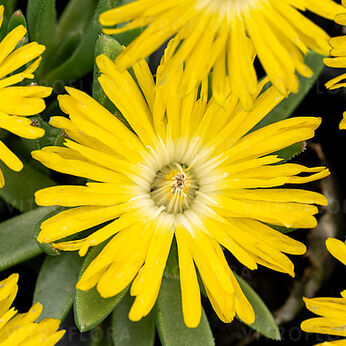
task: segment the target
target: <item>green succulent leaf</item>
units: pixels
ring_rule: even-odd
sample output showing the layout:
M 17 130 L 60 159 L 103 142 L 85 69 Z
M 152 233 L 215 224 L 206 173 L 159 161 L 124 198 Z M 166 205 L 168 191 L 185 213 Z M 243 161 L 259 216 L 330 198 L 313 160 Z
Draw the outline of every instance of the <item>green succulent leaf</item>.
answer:
M 251 304 L 255 312 L 255 322 L 249 326 L 256 331 L 262 335 L 270 339 L 277 340 L 281 340 L 279 329 L 275 321 L 273 316 L 263 301 L 247 282 L 239 276 L 235 274 L 236 278 L 237 279 L 242 290 Z
M 47 53 L 47 58 L 45 66 L 45 71 L 49 71 L 57 66 L 61 65 L 65 61 L 72 55 L 82 40 L 83 34 L 82 32 L 75 30 L 77 31 L 72 31 L 67 33 L 65 39 L 60 43 L 53 49 Z M 63 81 L 60 82 L 60 86 L 58 81 L 55 81 L 54 88 L 56 93 L 60 93 L 64 91 L 63 89 L 64 85 Z
M 23 25 L 26 29 L 27 27 L 27 25 L 26 20 L 23 14 L 20 10 L 18 10 L 13 13 L 8 22 L 7 28 L 7 32 L 10 33 L 12 30 L 18 26 Z M 28 43 L 29 39 L 28 37 L 28 33 L 26 33 L 24 37 L 19 41 L 16 47 L 17 48 L 23 46 Z
M 179 280 L 180 277 L 179 268 L 178 250 L 176 241 L 174 238 L 172 244 L 170 251 L 167 261 L 164 273 L 164 277 L 168 278 L 169 279 L 174 279 Z
M 41 230 L 41 224 L 46 220 L 47 220 L 57 214 L 63 210 L 63 209 L 64 208 L 55 206 L 51 208 L 50 212 L 44 215 L 41 219 L 37 221 L 33 228 L 33 236 L 36 241 L 38 246 L 40 247 L 42 251 L 51 256 L 57 256 L 61 254 L 59 250 L 54 248 L 50 243 L 39 243 L 37 240 L 39 234 Z
M 105 35 L 101 35 L 97 41 L 95 47 L 95 62 L 94 66 L 93 87 L 93 98 L 96 100 L 117 117 L 131 130 L 132 130 L 129 124 L 125 118 L 121 113 L 109 99 L 104 92 L 98 80 L 99 75 L 100 77 L 100 72 L 96 63 L 96 57 L 102 54 L 104 54 L 112 60 L 113 60 L 120 54 L 123 49 L 119 42 L 110 36 Z M 130 68 L 130 73 L 134 72 Z
M 27 15 L 28 25 L 30 40 L 35 41 L 46 46 L 48 50 L 54 45 L 56 37 L 56 20 L 57 16 L 55 6 L 55 0 L 28 0 L 27 9 Z
M 0 29 L 0 40 L 4 39 L 3 38 L 7 33 L 7 26 L 9 18 L 12 16 L 14 9 L 16 5 L 17 0 L 2 0 L 0 3 L 0 5 L 4 5 L 4 14 L 3 23 Z
M 5 11 L 4 16 L 5 17 L 9 18 L 12 14 L 15 8 L 17 1 L 18 0 L 1 0 L 0 6 L 1 5 L 3 5 L 5 7 Z
M 100 296 L 95 287 L 88 291 L 82 291 L 77 289 L 74 302 L 74 308 L 75 322 L 80 331 L 84 332 L 92 329 L 99 325 L 114 309 L 120 302 L 128 290 L 127 287 L 124 291 L 113 297 L 105 299 Z M 105 243 L 103 243 L 91 249 L 86 256 L 80 272 L 80 277 L 89 265 L 101 251 L 105 245 Z
M 108 318 L 105 320 L 90 332 L 90 334 L 88 346 L 114 346 L 113 341 L 113 339 L 111 333 L 109 332 L 111 327 L 111 320 L 112 319 Z
M 119 34 L 113 35 L 111 36 L 114 38 L 122 45 L 127 46 L 142 33 L 144 29 L 142 28 L 137 28 Z
M 100 0 L 89 26 L 78 46 L 71 56 L 59 66 L 47 73 L 43 78 L 52 84 L 57 80 L 66 82 L 78 79 L 91 71 L 92 71 L 94 60 L 94 50 L 96 41 L 102 31 L 102 27 L 98 19 L 100 14 L 105 11 L 114 7 L 116 3 L 116 0 Z
M 48 177 L 32 167 L 28 163 L 24 164 L 24 168 L 19 172 L 15 172 L 11 170 L 0 161 L 0 169 L 2 170 L 5 177 L 6 184 L 0 191 L 0 197 L 4 199 L 9 204 L 22 212 L 30 211 L 37 207 L 34 198 L 34 193 L 40 189 L 51 186 L 56 185 L 56 183 Z
M 305 58 L 305 63 L 310 67 L 313 72 L 313 76 L 310 78 L 306 78 L 299 75 L 299 83 L 300 81 L 299 91 L 296 93 L 292 93 L 285 99 L 266 116 L 252 131 L 259 129 L 268 125 L 287 118 L 290 117 L 297 108 L 314 85 L 319 76 L 323 70 L 324 66 L 323 59 L 324 57 L 313 51 L 310 51 Z
M 305 150 L 306 146 L 306 142 L 304 140 L 303 142 L 299 142 L 294 144 L 275 153 L 279 157 L 283 159 L 284 160 L 279 163 L 284 163 L 294 158 Z
M 95 12 L 97 5 L 97 0 L 70 0 L 67 4 L 59 19 L 57 27 L 57 39 L 54 48 L 47 52 L 47 55 L 45 68 L 45 72 L 49 72 L 53 69 L 62 64 L 70 58 L 81 42 L 86 32 Z M 59 94 L 60 90 L 57 90 L 59 86 L 55 84 L 55 89 Z
M 42 265 L 36 284 L 33 301 L 34 303 L 39 302 L 44 306 L 43 311 L 39 318 L 39 321 L 45 318 L 55 318 L 63 320 L 71 309 L 72 308 L 75 292 L 75 286 L 77 282 L 80 270 L 83 260 L 79 257 L 77 253 L 65 252 L 60 257 L 46 256 L 46 257 Z
M 27 25 L 26 20 L 23 14 L 20 10 L 18 10 L 13 13 L 14 14 L 10 17 L 7 28 L 8 33 L 18 26 L 23 25 L 26 29 L 27 27 Z M 26 33 L 24 37 L 18 43 L 16 48 L 23 46 L 29 42 L 29 40 L 28 33 Z
M 16 10 L 18 11 L 15 11 L 11 17 L 10 17 L 7 29 L 8 32 L 10 32 L 16 27 L 20 25 L 23 25 L 24 27 L 28 27 L 27 26 L 26 20 L 23 14 L 20 10 Z M 26 39 L 27 41 L 27 36 Z
M 163 278 L 159 296 L 156 305 L 156 324 L 161 342 L 163 346 L 174 346 L 179 345 L 183 346 L 198 345 L 208 346 L 215 345 L 212 333 L 204 311 L 202 313 L 201 322 L 197 328 L 187 328 L 184 323 L 181 302 L 181 294 L 179 280 Z
M 39 150 L 46 146 L 61 146 L 65 138 L 63 130 L 53 127 L 41 118 L 42 117 L 38 115 L 30 118 L 35 126 L 45 129 L 45 134 L 43 137 L 36 139 L 29 139 L 21 138 L 21 140 L 29 151 Z
M 270 227 L 282 233 L 283 233 L 287 234 L 297 230 L 297 228 L 287 228 L 283 226 L 273 225 L 268 224 Z
M 43 207 L 21 214 L 1 223 L 0 224 L 0 271 L 6 269 L 23 262 L 40 254 L 42 251 L 32 235 L 32 231 L 35 225 L 54 208 L 52 207 Z
M 113 342 L 114 346 L 150 346 L 154 345 L 155 333 L 155 321 L 152 313 L 145 317 L 139 322 L 133 322 L 129 320 L 128 315 L 130 309 L 134 299 L 128 292 L 113 312 L 112 315 L 112 332 Z
M 95 46 L 95 60 L 94 69 L 93 88 L 92 92 L 93 98 L 114 114 L 120 115 L 120 113 L 113 104 L 108 98 L 104 92 L 99 82 L 98 83 L 98 78 L 100 74 L 99 70 L 96 64 L 96 57 L 104 53 L 109 59 L 113 60 L 121 53 L 123 49 L 121 45 L 117 41 L 111 37 L 106 35 L 101 35 L 98 39 Z
M 70 0 L 67 5 L 60 17 L 57 27 L 57 36 L 59 44 L 63 42 L 68 34 L 72 32 L 77 32 L 84 33 L 87 29 L 90 22 L 95 12 L 97 5 L 97 0 Z

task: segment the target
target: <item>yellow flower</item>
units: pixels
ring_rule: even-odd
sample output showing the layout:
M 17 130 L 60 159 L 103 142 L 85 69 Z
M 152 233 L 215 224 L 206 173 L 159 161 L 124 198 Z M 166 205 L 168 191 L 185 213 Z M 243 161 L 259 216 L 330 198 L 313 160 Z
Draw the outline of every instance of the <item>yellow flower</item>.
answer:
M 35 139 L 44 136 L 44 130 L 37 127 L 31 126 L 31 120 L 24 117 L 38 114 L 46 108 L 43 99 L 51 94 L 51 88 L 33 85 L 27 86 L 12 86 L 26 79 L 34 79 L 33 73 L 39 65 L 41 60 L 40 55 L 44 52 L 45 47 L 35 42 L 32 42 L 16 49 L 17 44 L 22 40 L 26 33 L 25 27 L 21 24 L 11 31 L 0 43 L 0 128 L 4 129 L 24 138 Z M 9 168 L 15 171 L 19 171 L 23 168 L 23 164 L 17 156 L 6 147 L 4 143 L 0 139 L 0 160 L 4 162 Z M 0 28 L 3 20 L 4 6 L 0 5 Z M 0 189 L 4 186 L 5 181 L 0 168 Z M 21 72 L 16 71 L 32 61 L 32 63 L 25 70 Z
M 196 84 L 204 80 L 213 69 L 212 85 L 214 94 L 218 102 L 222 105 L 225 98 L 225 85 L 229 84 L 235 96 L 240 98 L 243 108 L 250 110 L 256 95 L 257 79 L 253 64 L 256 53 L 270 79 L 282 95 L 287 96 L 290 91 L 297 92 L 299 87 L 297 72 L 306 77 L 311 77 L 312 71 L 304 63 L 304 57 L 310 48 L 326 56 L 329 52 L 328 35 L 320 28 L 304 16 L 300 11 L 309 10 L 323 17 L 333 19 L 337 13 L 346 11 L 332 0 L 162 0 L 138 0 L 105 12 L 100 17 L 101 24 L 108 27 L 129 21 L 127 25 L 117 28 L 104 28 L 105 34 L 115 34 L 139 27 L 148 26 L 144 32 L 128 46 L 116 60 L 117 67 L 123 70 L 139 60 L 148 56 L 174 35 L 177 49 L 171 61 L 167 64 L 165 73 L 168 78 L 172 78 L 184 62 L 186 70 L 179 93 L 184 95 L 192 91 Z
M 330 55 L 335 56 L 332 58 L 328 58 L 324 59 L 325 64 L 330 67 L 339 68 L 346 68 L 346 35 L 342 36 L 336 37 L 330 39 L 330 45 L 332 46 L 332 50 L 330 51 Z M 346 86 L 346 82 L 342 81 L 346 78 L 346 73 L 344 73 L 339 76 L 333 79 L 326 83 L 326 87 L 331 90 Z M 335 21 L 339 24 L 346 25 L 346 17 L 345 13 L 341 13 L 336 16 Z M 346 112 L 344 112 L 342 121 L 340 123 L 339 128 L 343 130 L 346 129 Z M 342 4 L 346 7 L 346 0 L 342 0 Z
M 302 322 L 301 327 L 303 331 L 311 333 L 316 333 L 340 336 L 346 336 L 346 290 L 341 292 L 341 298 L 316 298 L 310 299 L 304 298 L 307 309 L 321 317 L 308 319 Z M 345 265 L 346 265 L 346 244 L 339 240 L 330 237 L 326 242 L 326 246 L 331 254 Z M 344 346 L 346 345 L 346 339 L 330 342 L 326 342 L 316 345 L 317 346 L 337 345 Z
M 57 331 L 61 320 L 55 319 L 45 319 L 36 324 L 35 322 L 41 314 L 43 307 L 40 303 L 34 304 L 28 313 L 18 314 L 14 307 L 10 308 L 16 296 L 18 289 L 17 283 L 19 278 L 18 274 L 13 274 L 6 279 L 0 282 L 0 346 L 34 346 L 39 345 L 46 346 L 50 346 L 54 345 L 61 339 L 65 332 L 64 330 Z
M 327 200 L 321 194 L 297 189 L 275 188 L 287 184 L 300 184 L 327 176 L 330 172 L 323 167 L 308 168 L 297 164 L 276 164 L 281 161 L 275 152 L 292 144 L 312 137 L 320 122 L 320 118 L 306 117 L 289 119 L 246 134 L 284 98 L 273 87 L 258 96 L 251 112 L 243 111 L 234 95 L 229 94 L 222 109 L 213 97 L 208 101 L 208 82 L 182 99 L 178 95 L 183 72 L 181 68 L 171 83 L 161 84 L 163 64 L 158 69 L 156 86 L 145 60 L 138 62 L 133 67 L 138 85 L 127 70 L 120 72 L 112 61 L 102 54 L 95 61 L 102 73 L 98 80 L 106 94 L 127 120 L 133 131 L 129 130 L 121 121 L 86 94 L 73 88 L 66 88 L 68 95 L 59 96 L 60 107 L 70 117 L 51 117 L 51 124 L 64 130 L 70 138 L 65 141 L 65 147 L 47 147 L 32 153 L 33 157 L 48 167 L 57 171 L 89 179 L 85 186 L 55 186 L 38 191 L 35 196 L 37 204 L 42 206 L 57 205 L 71 208 L 43 222 L 38 239 L 41 243 L 52 243 L 55 248 L 67 251 L 78 251 L 83 257 L 89 248 L 111 239 L 86 270 L 77 285 L 77 289 L 88 290 L 95 286 L 102 297 L 107 298 L 115 295 L 132 283 L 131 292 L 136 298 L 129 314 L 130 320 L 137 321 L 148 314 L 156 301 L 167 259 L 174 236 L 178 246 L 183 313 L 186 325 L 193 328 L 199 324 L 201 313 L 201 300 L 195 265 L 198 269 L 210 300 L 216 312 L 223 321 L 230 322 L 236 314 L 246 323 L 254 323 L 254 313 L 228 265 L 221 246 L 225 247 L 242 263 L 252 270 L 259 264 L 294 276 L 294 265 L 283 252 L 290 254 L 304 254 L 306 249 L 303 244 L 273 229 L 269 224 L 287 227 L 310 228 L 317 226 L 314 216 L 319 210 L 314 204 L 327 205 Z M 101 228 L 81 240 L 56 242 L 79 232 L 102 224 Z M 265 82 L 256 88 L 259 94 Z

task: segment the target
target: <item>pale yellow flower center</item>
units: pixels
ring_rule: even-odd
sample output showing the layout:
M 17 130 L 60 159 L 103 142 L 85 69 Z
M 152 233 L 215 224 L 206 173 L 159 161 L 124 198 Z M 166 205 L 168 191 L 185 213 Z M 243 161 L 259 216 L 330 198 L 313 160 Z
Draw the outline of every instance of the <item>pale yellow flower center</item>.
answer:
M 164 167 L 157 172 L 151 187 L 151 196 L 154 202 L 154 204 L 160 208 L 165 208 L 166 212 L 174 214 L 180 213 L 190 208 L 196 196 L 199 186 L 196 180 L 196 177 L 192 169 L 186 165 L 177 163 L 173 163 Z

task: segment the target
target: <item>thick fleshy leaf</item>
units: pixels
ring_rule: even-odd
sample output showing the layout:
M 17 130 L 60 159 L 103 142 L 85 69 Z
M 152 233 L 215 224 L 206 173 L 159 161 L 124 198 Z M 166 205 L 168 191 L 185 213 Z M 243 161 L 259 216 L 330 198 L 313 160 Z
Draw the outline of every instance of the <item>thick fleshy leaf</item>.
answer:
M 169 255 L 169 257 L 168 257 L 164 273 L 164 277 L 168 278 L 169 279 L 174 279 L 179 280 L 180 277 L 179 268 L 178 252 L 176 240 L 174 238 L 172 244 Z
M 251 304 L 255 312 L 255 322 L 249 326 L 256 331 L 262 335 L 270 339 L 277 340 L 281 340 L 279 329 L 275 321 L 273 316 L 263 301 L 246 281 L 240 277 L 235 274 L 236 277 L 242 290 Z
M 86 291 L 76 290 L 76 293 L 74 303 L 74 310 L 75 322 L 80 331 L 84 332 L 92 329 L 99 325 L 114 309 L 120 302 L 128 290 L 127 287 L 124 291 L 113 297 L 105 299 L 100 296 L 95 287 L 92 290 Z M 86 256 L 80 272 L 80 277 L 85 270 L 94 258 L 98 255 L 105 245 L 105 243 L 103 243 L 91 249 Z
M 9 18 L 12 16 L 17 0 L 1 0 L 0 4 L 3 5 L 4 5 L 5 10 L 4 13 L 3 23 L 0 29 L 0 40 L 4 39 L 3 38 L 7 33 L 7 26 Z
M 280 164 L 288 161 L 294 158 L 305 150 L 306 146 L 306 142 L 299 142 L 292 145 L 277 152 L 276 153 L 278 156 L 279 157 L 283 159 L 283 160 Z
M 5 186 L 0 191 L 0 197 L 4 199 L 9 204 L 20 211 L 23 212 L 29 211 L 37 208 L 34 198 L 34 193 L 40 189 L 51 186 L 56 185 L 56 183 L 48 177 L 32 167 L 28 163 L 24 164 L 24 168 L 19 172 L 15 172 L 11 170 L 0 161 L 0 168 L 3 172 L 6 182 Z
M 99 325 L 90 332 L 89 341 L 88 346 L 114 346 L 112 336 L 110 332 L 112 327 L 111 324 L 111 319 L 110 317 L 105 320 Z
M 23 262 L 40 254 L 42 251 L 38 245 L 32 234 L 32 231 L 36 224 L 47 214 L 52 211 L 53 207 L 42 207 L 29 212 L 27 212 L 0 223 L 0 271 L 11 267 L 19 263 Z
M 40 302 L 44 306 L 43 311 L 39 318 L 39 320 L 46 318 L 56 318 L 62 320 L 64 319 L 72 307 L 75 293 L 75 288 L 83 260 L 79 257 L 77 253 L 65 252 L 60 257 L 48 256 L 47 255 L 41 267 L 39 275 L 37 280 L 34 294 L 33 303 Z
M 67 5 L 60 17 L 57 27 L 57 37 L 60 43 L 64 41 L 66 37 L 70 32 L 77 31 L 84 33 L 86 31 L 89 24 L 92 18 L 97 6 L 97 1 L 93 0 L 70 0 Z
M 10 32 L 16 27 L 20 25 L 23 25 L 24 27 L 28 27 L 27 26 L 26 20 L 21 10 L 16 10 L 10 18 L 9 21 L 7 31 Z
M 131 130 L 132 130 L 129 124 L 125 118 L 121 113 L 109 99 L 104 92 L 98 80 L 100 73 L 98 67 L 96 63 L 96 57 L 102 54 L 104 54 L 112 60 L 113 60 L 120 54 L 123 49 L 119 42 L 110 36 L 105 35 L 101 35 L 97 41 L 95 47 L 95 62 L 94 66 L 93 87 L 92 93 L 94 98 L 108 110 L 116 116 Z M 129 72 L 133 73 L 132 67 Z
M 62 64 L 71 57 L 71 56 L 77 48 L 86 32 L 95 12 L 97 5 L 97 0 L 70 0 L 67 4 L 59 19 L 56 30 L 56 40 L 54 48 L 47 52 L 47 55 L 45 67 L 45 72 L 48 73 L 53 69 Z M 55 88 L 59 94 L 62 90 L 57 90 L 59 88 L 56 84 Z
M 30 140 L 32 139 L 27 139 L 21 138 L 21 140 L 30 152 L 35 150 L 39 150 L 46 146 L 58 146 L 62 145 L 65 139 L 63 130 L 50 126 L 47 122 L 42 119 L 41 116 L 38 115 L 31 117 L 32 123 L 36 126 L 45 129 L 45 135 L 41 138 Z
M 112 60 L 113 60 L 120 54 L 123 49 L 121 45 L 117 41 L 111 37 L 106 35 L 101 35 L 96 42 L 95 49 L 95 61 L 97 56 L 104 54 Z M 121 115 L 120 113 L 113 104 L 108 98 L 104 92 L 99 82 L 98 83 L 98 78 L 100 74 L 98 67 L 95 62 L 94 67 L 93 89 L 92 92 L 93 98 L 96 100 L 114 114 Z
M 212 333 L 205 313 L 202 310 L 201 322 L 197 328 L 187 328 L 184 323 L 181 302 L 181 294 L 179 280 L 164 278 L 163 279 L 158 299 L 156 305 L 156 324 L 161 342 L 163 346 L 190 345 L 199 345 L 208 346 L 215 345 Z
M 57 206 L 51 208 L 53 208 L 53 209 L 38 221 L 35 225 L 33 229 L 33 236 L 36 241 L 38 246 L 40 247 L 42 251 L 51 256 L 56 256 L 61 255 L 61 252 L 57 249 L 53 248 L 53 246 L 49 243 L 39 243 L 37 240 L 39 234 L 41 230 L 41 224 L 46 220 L 52 217 L 62 211 L 64 208 Z
M 128 292 L 113 312 L 112 315 L 112 332 L 113 342 L 114 346 L 150 346 L 154 345 L 155 333 L 155 322 L 154 317 L 152 312 L 147 316 L 138 322 L 133 322 L 129 320 L 128 315 L 130 309 L 134 299 Z
M 53 46 L 56 38 L 56 20 L 57 16 L 55 6 L 55 0 L 28 0 L 27 9 L 27 15 L 29 35 L 31 41 L 35 41 L 46 46 L 48 50 Z
M 284 234 L 290 233 L 297 230 L 297 228 L 287 228 L 282 226 L 274 225 L 268 225 L 272 228 L 282 233 L 286 233 Z
M 5 8 L 5 11 L 4 16 L 9 18 L 12 14 L 15 8 L 17 1 L 18 0 L 1 0 L 1 6 L 2 4 Z
M 305 60 L 306 64 L 309 66 L 314 73 L 311 78 L 307 78 L 299 76 L 300 85 L 298 93 L 292 93 L 285 99 L 262 120 L 252 131 L 263 127 L 281 120 L 283 120 L 291 116 L 296 109 L 300 104 L 311 89 L 322 71 L 324 67 L 323 60 L 324 57 L 313 51 L 311 51 L 306 55 Z
M 114 38 L 123 45 L 126 46 L 127 46 L 143 32 L 144 28 L 135 28 L 137 29 L 130 30 L 116 35 L 112 35 L 113 39 Z
M 61 65 L 50 71 L 45 74 L 44 79 L 51 83 L 57 80 L 65 82 L 78 79 L 91 71 L 93 67 L 94 59 L 94 50 L 96 41 L 102 31 L 101 25 L 98 19 L 99 15 L 103 12 L 114 7 L 116 3 L 116 0 L 100 0 L 99 2 L 93 18 L 79 45 L 70 57 L 64 61 Z
M 20 25 L 23 25 L 26 29 L 27 27 L 26 19 L 21 11 L 22 10 L 18 10 L 13 13 L 9 20 L 7 29 L 8 33 L 10 32 L 16 27 Z M 21 39 L 17 45 L 17 49 L 18 48 L 27 44 L 29 41 L 28 33 L 26 33 L 24 37 Z
M 82 40 L 83 34 L 81 31 L 72 31 L 67 33 L 63 41 L 58 43 L 54 48 L 47 53 L 47 58 L 45 64 L 45 69 L 44 71 L 48 73 L 57 66 L 61 65 L 72 55 Z M 55 80 L 54 85 L 54 89 L 57 94 L 64 92 L 64 81 Z

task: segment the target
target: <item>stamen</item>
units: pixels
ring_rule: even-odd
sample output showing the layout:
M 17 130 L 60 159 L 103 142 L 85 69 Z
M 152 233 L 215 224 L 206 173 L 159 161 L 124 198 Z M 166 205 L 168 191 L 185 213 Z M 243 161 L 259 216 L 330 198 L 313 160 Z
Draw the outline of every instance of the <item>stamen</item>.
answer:
M 177 214 L 185 211 L 191 206 L 196 196 L 199 186 L 192 168 L 190 166 L 187 170 L 187 165 L 175 162 L 158 171 L 154 180 L 151 185 L 151 195 L 155 205 L 159 207 L 164 206 L 167 213 Z

